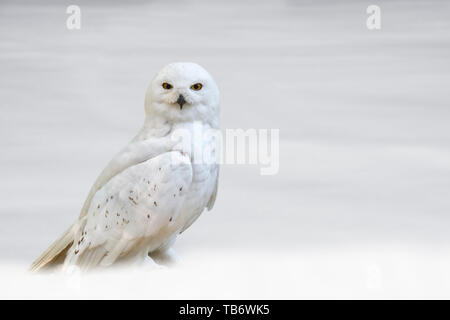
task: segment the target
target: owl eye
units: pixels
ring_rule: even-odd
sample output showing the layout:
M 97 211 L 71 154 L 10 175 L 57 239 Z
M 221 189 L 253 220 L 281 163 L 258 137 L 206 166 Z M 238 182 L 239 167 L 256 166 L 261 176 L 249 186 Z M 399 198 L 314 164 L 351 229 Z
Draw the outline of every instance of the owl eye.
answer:
M 165 83 L 162 84 L 162 87 L 167 90 L 171 89 L 173 86 L 170 84 L 165 82 Z
M 202 90 L 202 85 L 201 83 L 197 83 L 195 84 L 194 84 L 190 87 L 192 90 L 199 91 L 201 88 Z

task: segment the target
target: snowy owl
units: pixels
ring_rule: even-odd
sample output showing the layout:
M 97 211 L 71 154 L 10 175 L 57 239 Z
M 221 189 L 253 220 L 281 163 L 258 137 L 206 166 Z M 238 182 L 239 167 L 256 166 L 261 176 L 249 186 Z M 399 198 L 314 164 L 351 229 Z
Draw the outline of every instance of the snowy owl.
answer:
M 171 247 L 179 234 L 188 228 L 200 215 L 206 207 L 209 211 L 213 207 L 217 193 L 219 169 L 218 163 L 213 161 L 208 162 L 196 161 L 192 150 L 199 148 L 214 158 L 216 151 L 215 139 L 200 139 L 192 132 L 199 129 L 203 132 L 219 130 L 219 90 L 214 80 L 206 70 L 194 63 L 172 63 L 163 68 L 152 81 L 145 96 L 145 118 L 144 125 L 133 140 L 111 160 L 93 185 L 81 210 L 80 216 L 70 228 L 45 251 L 32 265 L 30 270 L 35 271 L 61 265 L 63 270 L 74 269 L 86 270 L 127 262 L 140 265 L 145 262 L 165 261 L 170 263 L 177 257 Z M 174 138 L 174 132 L 190 133 L 190 143 L 181 143 L 179 138 Z

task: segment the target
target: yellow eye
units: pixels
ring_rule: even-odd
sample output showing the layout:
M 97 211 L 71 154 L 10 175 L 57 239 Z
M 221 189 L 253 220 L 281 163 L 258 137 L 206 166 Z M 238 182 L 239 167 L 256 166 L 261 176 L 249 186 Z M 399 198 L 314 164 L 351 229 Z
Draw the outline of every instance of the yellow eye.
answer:
M 190 88 L 193 90 L 197 91 L 201 89 L 202 89 L 202 84 L 200 83 L 195 83 L 197 84 L 193 84 Z
M 172 85 L 168 83 L 163 83 L 162 86 L 164 89 L 168 90 L 172 88 Z

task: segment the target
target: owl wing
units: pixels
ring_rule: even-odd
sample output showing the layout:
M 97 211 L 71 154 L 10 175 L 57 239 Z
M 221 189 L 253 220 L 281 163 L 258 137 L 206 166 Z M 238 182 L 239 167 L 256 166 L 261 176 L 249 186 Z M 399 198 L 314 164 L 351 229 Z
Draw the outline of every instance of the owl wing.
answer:
M 190 158 L 177 151 L 162 154 L 144 162 L 129 167 L 113 177 L 95 192 L 90 205 L 85 215 L 78 220 L 73 243 L 67 254 L 65 266 L 76 265 L 83 269 L 89 269 L 98 265 L 107 266 L 119 259 L 134 256 L 139 252 L 147 253 L 143 243 L 147 244 L 152 237 L 158 237 L 164 228 L 169 227 L 175 222 L 192 180 L 192 169 Z
M 99 189 L 113 177 L 124 170 L 129 167 L 147 160 L 171 149 L 174 142 L 168 137 L 161 137 L 159 138 L 152 138 L 145 140 L 133 140 L 112 159 L 104 169 L 94 183 L 87 197 L 80 213 L 80 217 L 86 215 L 91 203 L 92 198 Z
M 214 206 L 216 200 L 218 189 L 219 176 L 220 168 L 221 167 L 217 166 L 217 172 L 216 179 L 213 191 L 211 196 L 207 204 L 207 207 L 208 211 L 212 210 L 212 209 Z
M 144 140 L 140 140 L 136 138 L 132 141 L 114 157 L 102 172 L 95 182 L 90 191 L 81 210 L 80 219 L 86 215 L 91 204 L 93 198 L 97 191 L 101 188 L 112 178 L 128 168 L 152 158 L 171 149 L 174 143 L 169 137 L 161 137 L 159 138 L 151 138 Z M 64 257 L 67 250 L 72 244 L 77 226 L 77 223 L 74 223 L 45 251 L 33 262 L 29 269 L 31 271 L 37 271 L 46 267 L 50 267 L 54 264 L 59 262 Z

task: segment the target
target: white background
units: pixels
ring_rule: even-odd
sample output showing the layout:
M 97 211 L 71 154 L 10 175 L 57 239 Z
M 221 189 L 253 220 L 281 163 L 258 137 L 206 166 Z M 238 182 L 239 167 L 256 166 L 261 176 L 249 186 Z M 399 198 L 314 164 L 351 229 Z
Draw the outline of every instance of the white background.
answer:
M 298 1 L 177 1 L 139 1 L 125 5 L 118 1 L 75 1 L 23 2 L 2 0 L 0 7 L 0 263 L 1 297 L 40 297 L 283 298 L 448 297 L 450 282 L 450 100 L 449 96 L 450 64 L 450 3 L 443 1 Z M 133 137 L 142 124 L 144 93 L 152 77 L 163 65 L 176 61 L 194 61 L 204 66 L 215 78 L 222 92 L 222 128 L 280 128 L 280 170 L 277 176 L 259 176 L 259 166 L 224 166 L 221 171 L 219 193 L 214 210 L 203 215 L 174 246 L 184 261 L 177 269 L 134 275 L 133 281 L 104 281 L 67 285 L 66 281 L 24 277 L 25 268 L 75 220 L 93 181 L 112 156 Z M 381 6 L 381 31 L 369 31 L 366 26 L 366 7 L 372 3 Z M 66 30 L 66 7 L 74 3 L 81 7 L 81 30 Z

